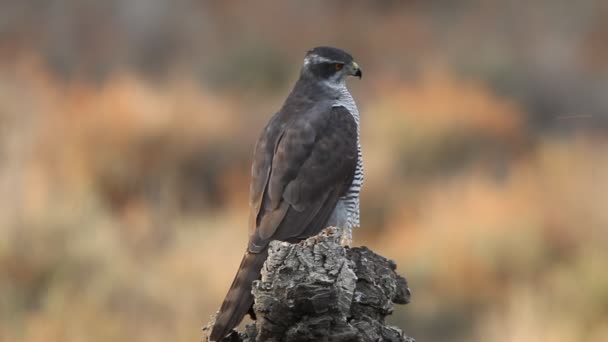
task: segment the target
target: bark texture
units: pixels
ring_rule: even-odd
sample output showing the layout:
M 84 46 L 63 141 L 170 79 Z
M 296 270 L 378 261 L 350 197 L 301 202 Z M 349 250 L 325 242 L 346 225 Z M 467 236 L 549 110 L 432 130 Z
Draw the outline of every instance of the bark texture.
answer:
M 394 262 L 374 253 L 366 247 L 345 248 L 340 245 L 340 232 L 333 228 L 328 228 L 320 234 L 296 244 L 275 241 L 271 243 L 268 258 L 262 271 L 262 280 L 253 283 L 255 323 L 247 326 L 243 333 L 234 332 L 223 340 L 232 342 L 277 341 L 354 341 L 369 342 L 385 341 L 398 342 L 415 340 L 406 336 L 400 328 L 385 325 L 385 317 L 392 313 L 394 304 L 407 304 L 411 298 L 406 280 L 395 272 L 396 266 Z

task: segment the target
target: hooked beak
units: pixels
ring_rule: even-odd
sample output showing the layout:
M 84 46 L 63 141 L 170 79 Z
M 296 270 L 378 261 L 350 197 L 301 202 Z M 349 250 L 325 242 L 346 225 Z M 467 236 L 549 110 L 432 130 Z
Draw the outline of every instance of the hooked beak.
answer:
M 362 72 L 359 66 L 356 62 L 353 61 L 351 67 L 352 72 L 351 75 L 358 77 L 361 79 L 362 77 Z

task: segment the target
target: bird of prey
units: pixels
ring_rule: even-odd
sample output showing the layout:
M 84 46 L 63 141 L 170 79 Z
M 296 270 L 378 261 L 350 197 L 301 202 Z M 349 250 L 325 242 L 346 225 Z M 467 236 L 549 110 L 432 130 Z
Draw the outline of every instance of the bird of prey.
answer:
M 359 194 L 363 180 L 363 170 L 359 137 L 359 113 L 353 98 L 345 85 L 348 76 L 362 77 L 362 71 L 349 53 L 333 47 L 318 47 L 310 50 L 306 54 L 299 78 L 280 110 L 269 121 L 256 144 L 251 174 L 249 230 L 249 242 L 237 273 L 216 318 L 210 337 L 211 342 L 220 340 L 230 332 L 251 309 L 253 302 L 251 291 L 252 281 L 260 278 L 260 272 L 267 257 L 268 244 L 273 240 L 296 242 L 315 235 L 328 226 L 338 226 L 342 231 L 343 240 L 350 242 L 353 227 L 359 226 Z

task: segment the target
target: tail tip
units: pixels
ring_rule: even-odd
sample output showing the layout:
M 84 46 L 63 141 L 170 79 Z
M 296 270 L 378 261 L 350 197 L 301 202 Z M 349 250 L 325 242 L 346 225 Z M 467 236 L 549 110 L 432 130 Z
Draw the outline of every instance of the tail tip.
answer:
M 216 323 L 218 322 L 214 319 L 202 328 L 203 332 L 203 337 L 202 342 L 218 342 L 223 341 L 223 338 L 229 333 L 225 333 L 226 327 Z
M 212 342 L 226 342 L 239 341 L 238 337 L 238 333 L 237 332 L 233 330 L 228 331 L 227 332 L 225 327 L 217 327 L 214 325 L 210 334 L 207 341 Z

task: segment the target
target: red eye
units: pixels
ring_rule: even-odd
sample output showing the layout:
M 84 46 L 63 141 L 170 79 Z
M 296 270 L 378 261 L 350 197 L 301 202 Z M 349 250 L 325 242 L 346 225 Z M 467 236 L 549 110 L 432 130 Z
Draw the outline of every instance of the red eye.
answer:
M 337 63 L 336 62 L 335 67 L 336 71 L 338 71 L 342 69 L 344 65 L 345 64 Z

